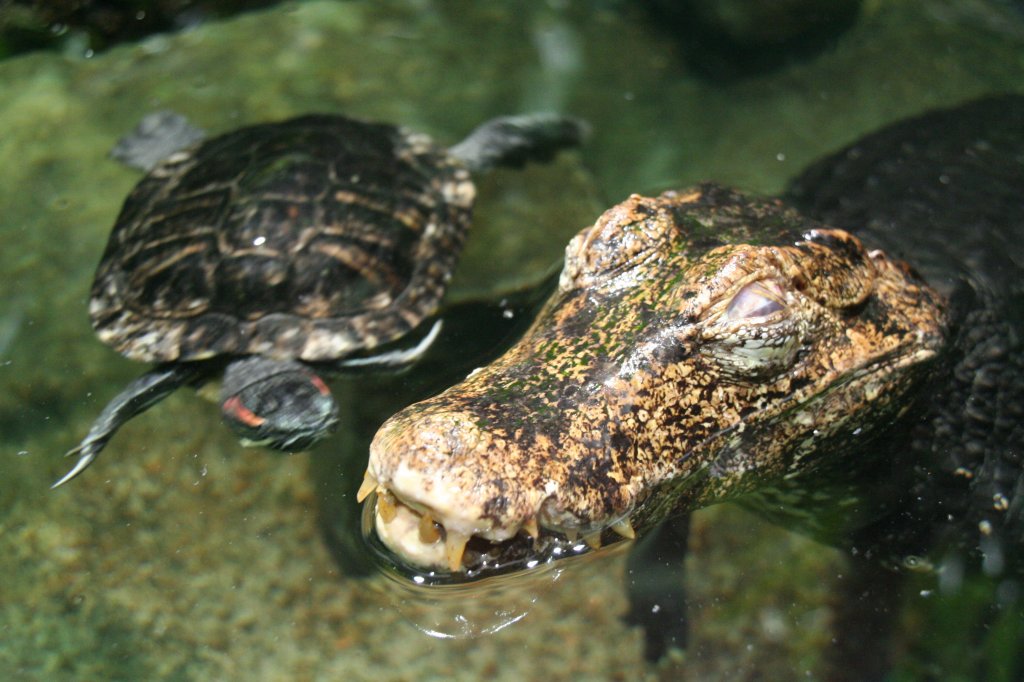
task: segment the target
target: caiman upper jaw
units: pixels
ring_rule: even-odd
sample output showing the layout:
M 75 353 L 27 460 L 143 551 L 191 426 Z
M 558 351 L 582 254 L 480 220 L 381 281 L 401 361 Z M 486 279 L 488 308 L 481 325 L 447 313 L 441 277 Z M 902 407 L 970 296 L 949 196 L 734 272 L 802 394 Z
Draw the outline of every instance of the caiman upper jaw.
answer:
M 522 517 L 529 516 L 528 502 L 519 494 L 519 504 L 501 514 L 488 509 L 488 496 L 483 492 L 487 452 L 486 434 L 470 420 L 456 413 L 420 415 L 412 426 L 407 419 L 391 420 L 383 425 L 371 444 L 367 475 L 400 498 L 409 507 L 443 521 L 450 535 L 470 537 L 475 534 L 499 542 L 518 532 Z

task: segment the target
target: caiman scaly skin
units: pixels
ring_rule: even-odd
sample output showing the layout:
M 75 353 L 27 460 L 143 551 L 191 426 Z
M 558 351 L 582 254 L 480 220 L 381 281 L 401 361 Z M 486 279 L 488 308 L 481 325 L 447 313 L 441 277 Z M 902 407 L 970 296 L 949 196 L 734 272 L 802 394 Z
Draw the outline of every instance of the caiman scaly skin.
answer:
M 903 263 L 862 245 L 852 234 L 817 223 L 780 203 L 708 184 L 651 198 L 635 195 L 611 209 L 569 243 L 559 285 L 525 336 L 498 360 L 439 395 L 401 411 L 384 424 L 373 441 L 363 496 L 376 491 L 376 529 L 385 545 L 412 565 L 469 572 L 484 563 L 500 569 L 505 557 L 530 553 L 541 561 L 580 533 L 591 544 L 644 532 L 673 515 L 797 478 L 849 478 L 874 464 L 864 447 L 912 403 L 910 396 L 928 374 L 948 335 L 945 301 Z

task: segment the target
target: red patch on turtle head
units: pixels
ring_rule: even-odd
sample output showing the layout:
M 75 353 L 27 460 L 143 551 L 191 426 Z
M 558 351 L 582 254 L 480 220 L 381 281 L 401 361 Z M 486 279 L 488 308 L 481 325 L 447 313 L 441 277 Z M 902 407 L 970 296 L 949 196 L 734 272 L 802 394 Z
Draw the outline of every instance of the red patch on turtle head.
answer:
M 319 376 L 314 375 L 310 375 L 310 380 L 311 382 L 323 396 L 330 396 L 330 390 Z
M 266 420 L 244 406 L 238 396 L 233 396 L 224 401 L 222 408 L 223 412 L 230 415 L 234 418 L 250 427 L 256 428 L 263 424 Z

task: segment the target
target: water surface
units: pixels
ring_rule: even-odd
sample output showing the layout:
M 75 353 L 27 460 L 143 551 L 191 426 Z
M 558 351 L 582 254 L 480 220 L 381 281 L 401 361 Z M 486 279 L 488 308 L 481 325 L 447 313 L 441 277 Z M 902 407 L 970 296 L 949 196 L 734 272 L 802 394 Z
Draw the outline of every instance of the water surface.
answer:
M 323 487 L 348 490 L 363 466 L 342 433 L 309 455 L 286 456 L 240 448 L 207 403 L 183 391 L 127 426 L 83 476 L 56 492 L 47 488 L 69 464 L 60 456 L 79 439 L 108 398 L 142 369 L 99 344 L 90 331 L 85 306 L 91 276 L 121 202 L 139 176 L 105 156 L 115 140 L 151 110 L 172 107 L 211 132 L 315 110 L 400 122 L 449 144 L 490 115 L 541 109 L 569 111 L 590 121 L 595 130 L 586 150 L 524 173 L 500 172 L 483 179 L 474 232 L 452 294 L 464 298 L 537 278 L 557 260 L 568 237 L 631 192 L 652 192 L 710 179 L 760 192 L 778 192 L 805 164 L 894 119 L 990 92 L 1024 90 L 1024 22 L 997 1 L 866 2 L 856 22 L 832 46 L 757 76 L 725 80 L 696 72 L 673 35 L 630 3 L 302 2 L 161 36 L 92 56 L 36 53 L 0 62 L 1 288 L 0 331 L 0 672 L 9 680 L 367 679 L 819 679 L 827 655 L 837 587 L 842 588 L 846 560 L 837 552 L 727 506 L 698 513 L 687 568 L 693 634 L 686 658 L 653 665 L 643 661 L 641 633 L 622 623 L 621 561 L 569 575 L 537 599 L 523 621 L 484 638 L 445 640 L 425 637 L 384 594 L 331 557 L 319 534 Z M 905 595 L 885 597 L 900 625 L 896 679 L 1004 679 L 1022 626 L 1021 602 L 992 580 L 946 595 L 933 577 L 920 576 Z

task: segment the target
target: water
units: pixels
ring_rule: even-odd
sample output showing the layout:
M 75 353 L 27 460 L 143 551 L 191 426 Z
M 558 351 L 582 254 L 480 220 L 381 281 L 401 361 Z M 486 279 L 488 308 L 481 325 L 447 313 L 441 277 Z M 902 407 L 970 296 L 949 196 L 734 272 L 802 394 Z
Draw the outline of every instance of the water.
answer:
M 352 509 L 363 467 L 343 458 L 351 437 L 343 432 L 310 455 L 290 457 L 239 448 L 207 403 L 183 391 L 126 427 L 85 475 L 54 493 L 47 488 L 69 464 L 59 456 L 79 439 L 106 400 L 142 368 L 110 352 L 91 335 L 86 314 L 88 285 L 121 201 L 139 176 L 105 157 L 115 140 L 152 109 L 173 108 L 210 131 L 311 111 L 334 111 L 398 122 L 452 143 L 487 116 L 534 109 L 561 109 L 590 120 L 595 132 L 585 151 L 521 173 L 499 172 L 482 179 L 477 224 L 452 291 L 461 298 L 535 279 L 548 270 L 571 235 L 630 192 L 652 192 L 708 179 L 770 193 L 814 159 L 894 119 L 989 92 L 1024 89 L 1024 28 L 1014 12 L 996 1 L 866 3 L 861 16 L 833 47 L 761 75 L 728 81 L 703 77 L 684 61 L 681 48 L 634 7 L 621 4 L 389 2 L 294 3 L 91 56 L 33 54 L 0 62 L 0 141 L 3 298 L 0 307 L 0 666 L 3 679 L 578 679 L 820 679 L 824 674 L 837 593 L 849 573 L 842 554 L 726 506 L 698 513 L 686 572 L 692 633 L 686 658 L 652 665 L 643 661 L 641 633 L 623 623 L 622 559 L 593 570 L 567 571 L 521 621 L 486 636 L 446 640 L 424 636 L 387 592 L 369 588 L 356 562 L 337 564 L 321 538 L 320 524 L 345 525 L 338 509 Z M 897 679 L 1008 679 L 1021 626 L 1020 599 L 1006 583 L 977 579 L 954 591 L 924 573 L 904 593 L 877 596 L 896 615 Z M 372 423 L 354 423 L 351 433 L 373 429 Z M 334 551 L 359 553 L 357 543 Z

